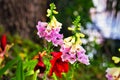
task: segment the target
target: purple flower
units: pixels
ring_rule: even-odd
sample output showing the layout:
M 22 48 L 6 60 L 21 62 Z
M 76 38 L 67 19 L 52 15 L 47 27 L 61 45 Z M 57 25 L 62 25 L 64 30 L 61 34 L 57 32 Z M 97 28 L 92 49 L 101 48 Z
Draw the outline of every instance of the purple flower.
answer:
M 106 78 L 109 80 L 113 80 L 113 79 L 112 75 L 106 74 Z
M 60 45 L 60 47 L 63 43 L 63 34 L 61 34 L 59 33 L 61 28 L 62 24 L 57 21 L 55 17 L 54 16 L 49 24 L 48 24 L 45 22 L 40 22 L 39 20 L 37 27 L 36 25 L 38 32 L 37 33 L 40 38 L 45 38 L 48 42 L 52 42 L 54 46 L 56 46 Z
M 52 41 L 55 46 L 62 45 L 63 43 L 63 35 L 58 33 L 53 35 L 54 36 L 55 36 L 52 40 Z
M 60 51 L 64 53 L 69 53 L 71 48 L 70 47 L 66 47 L 63 43 L 63 45 L 61 45 Z
M 50 30 L 49 32 L 45 31 L 46 33 L 45 39 L 49 42 L 51 42 L 53 37 L 52 32 Z
M 90 64 L 89 61 L 87 54 L 86 56 L 85 53 L 78 52 L 77 55 L 79 63 L 80 62 L 84 64 L 89 65 Z
M 76 55 L 74 54 L 70 54 L 68 60 L 72 65 L 76 60 Z
M 62 55 L 62 60 L 65 61 L 63 60 L 67 60 L 72 64 L 76 61 L 78 61 L 84 64 L 89 65 L 90 63 L 89 64 L 89 59 L 87 55 L 85 55 L 85 51 L 86 52 L 84 48 L 82 46 L 78 45 L 74 45 L 68 46 L 64 44 L 61 46 L 61 47 L 60 51 L 65 54 Z
M 78 53 L 85 54 L 86 50 L 81 46 L 79 46 L 79 48 L 77 50 Z
M 61 38 L 60 40 L 54 39 L 52 42 L 54 46 L 62 45 L 63 41 Z
M 37 33 L 40 38 L 45 37 L 46 33 L 45 32 L 47 24 L 46 22 L 40 22 L 39 20 L 37 27 L 36 25 L 38 32 Z
M 52 31 L 52 35 L 53 39 L 52 37 L 52 43 L 56 46 L 61 45 L 63 42 L 63 34 L 59 34 L 58 30 L 57 29 L 53 29 Z
M 62 53 L 61 57 L 62 59 L 62 61 L 67 61 L 68 60 L 70 55 L 66 53 Z
M 49 31 L 46 31 L 46 35 L 45 38 L 48 42 L 52 42 L 54 46 L 62 45 L 63 43 L 63 35 L 62 34 L 58 34 L 60 33 L 55 29 L 53 29 Z

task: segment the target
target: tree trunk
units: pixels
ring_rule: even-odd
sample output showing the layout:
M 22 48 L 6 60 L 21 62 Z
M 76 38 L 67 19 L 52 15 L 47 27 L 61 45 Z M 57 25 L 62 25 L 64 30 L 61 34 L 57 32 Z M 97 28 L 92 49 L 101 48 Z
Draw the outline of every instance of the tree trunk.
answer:
M 18 33 L 21 36 L 25 38 L 31 37 L 29 36 L 35 32 L 34 30 L 36 30 L 36 25 L 38 20 L 45 21 L 46 21 L 46 12 L 48 0 L 0 0 L 0 24 L 2 24 L 5 28 L 5 30 L 10 32 L 12 34 Z

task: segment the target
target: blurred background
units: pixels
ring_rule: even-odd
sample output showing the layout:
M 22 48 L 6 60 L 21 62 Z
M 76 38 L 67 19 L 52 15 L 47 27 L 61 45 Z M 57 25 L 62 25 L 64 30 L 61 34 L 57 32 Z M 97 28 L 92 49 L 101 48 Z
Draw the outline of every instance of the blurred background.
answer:
M 105 71 L 107 67 L 111 67 L 115 65 L 119 67 L 119 64 L 114 64 L 112 60 L 111 61 L 112 56 L 116 56 L 120 57 L 120 53 L 118 50 L 120 47 L 120 0 L 0 0 L 0 37 L 2 34 L 6 34 L 8 39 L 7 42 L 11 44 L 12 42 L 15 45 L 11 48 L 9 56 L 12 58 L 22 53 L 30 54 L 32 56 L 42 49 L 39 49 L 42 47 L 43 41 L 42 39 L 39 39 L 36 33 L 37 32 L 36 25 L 38 21 L 46 21 L 50 20 L 46 17 L 46 12 L 49 7 L 50 2 L 51 3 L 55 3 L 57 10 L 59 13 L 56 17 L 59 22 L 63 23 L 63 26 L 61 31 L 65 36 L 66 37 L 71 35 L 71 32 L 67 30 L 67 27 L 71 26 L 72 28 L 72 22 L 75 18 L 76 16 L 80 15 L 81 17 L 81 26 L 82 24 L 81 31 L 86 35 L 85 38 L 86 39 L 82 39 L 84 48 L 85 48 L 87 52 L 86 52 L 89 56 L 91 62 L 91 66 L 87 66 L 80 64 L 79 68 L 76 69 L 75 74 L 75 79 L 73 80 L 106 80 L 105 75 Z

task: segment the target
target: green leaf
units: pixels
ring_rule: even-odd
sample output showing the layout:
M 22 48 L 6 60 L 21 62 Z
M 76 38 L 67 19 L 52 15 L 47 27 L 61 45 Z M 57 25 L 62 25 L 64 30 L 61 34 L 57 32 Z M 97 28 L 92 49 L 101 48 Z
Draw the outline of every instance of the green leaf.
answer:
M 16 80 L 24 80 L 24 76 L 23 65 L 22 60 L 19 60 L 18 63 L 16 73 Z
M 24 63 L 23 68 L 23 69 L 32 70 L 33 70 L 38 62 L 38 60 L 31 60 L 29 61 Z
M 31 70 L 27 72 L 26 71 L 25 76 L 29 76 L 34 74 L 34 70 Z
M 75 20 L 73 22 L 74 26 L 78 28 L 80 27 L 80 16 L 77 16 Z
M 12 78 L 10 79 L 12 80 L 16 80 L 16 77 Z
M 21 57 L 16 57 L 15 59 L 8 62 L 5 66 L 5 68 L 4 66 L 1 70 L 0 68 L 0 76 L 4 74 L 5 71 L 13 66 L 20 58 Z

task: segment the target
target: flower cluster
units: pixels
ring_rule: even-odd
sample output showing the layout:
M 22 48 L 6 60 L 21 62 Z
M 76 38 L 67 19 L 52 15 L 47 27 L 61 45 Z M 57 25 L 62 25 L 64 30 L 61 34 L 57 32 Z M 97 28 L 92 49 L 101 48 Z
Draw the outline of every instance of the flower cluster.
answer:
M 51 52 L 50 51 L 51 55 L 48 56 L 51 56 L 52 55 L 52 59 L 50 59 L 50 63 L 51 65 L 49 73 L 49 76 L 52 76 L 53 72 L 57 75 L 55 76 L 62 77 L 62 73 L 67 73 L 69 69 L 69 65 L 68 63 L 69 61 L 72 65 L 75 61 L 78 61 L 84 64 L 89 65 L 89 61 L 88 56 L 84 53 L 86 52 L 84 48 L 82 46 L 82 42 L 80 38 L 80 37 L 84 37 L 85 36 L 81 33 L 80 32 L 80 24 L 79 26 L 80 17 L 77 17 L 75 21 L 73 23 L 75 26 L 75 28 L 69 28 L 69 31 L 70 29 L 73 33 L 73 36 L 68 37 L 64 39 L 63 38 L 63 34 L 60 34 L 60 29 L 62 28 L 62 24 L 59 22 L 57 20 L 53 14 L 57 14 L 58 12 L 53 9 L 57 9 L 56 8 L 54 4 L 50 4 L 50 10 L 49 8 L 47 12 L 48 12 L 47 17 L 48 17 L 50 18 L 50 22 L 43 22 L 39 21 L 37 26 L 36 26 L 38 31 L 37 33 L 40 38 L 43 38 L 49 42 L 52 42 L 53 45 L 57 47 L 59 44 L 60 50 L 59 52 L 53 51 L 55 52 Z M 42 57 L 40 56 L 36 59 L 40 60 L 37 65 L 36 64 L 35 70 L 38 69 L 42 69 L 44 67 L 45 70 L 45 66 L 42 60 Z
M 62 56 L 61 56 L 63 61 L 67 60 L 72 64 L 76 61 L 78 61 L 84 64 L 89 65 L 89 63 L 90 65 L 89 60 L 87 55 L 85 55 L 85 51 L 86 53 L 85 49 L 80 45 L 82 45 L 82 41 L 81 41 L 80 37 L 84 37 L 84 34 L 80 33 L 80 29 L 81 25 L 79 24 L 80 20 L 80 16 L 78 16 L 74 21 L 74 23 L 73 21 L 74 27 L 73 28 L 69 27 L 68 29 L 72 31 L 73 32 L 73 36 L 68 37 L 64 39 L 63 45 L 61 47 L 60 51 L 63 52 Z
M 62 24 L 57 21 L 55 17 L 53 17 L 50 23 L 43 22 L 39 21 L 37 27 L 38 32 L 36 33 L 38 34 L 40 38 L 45 38 L 48 42 L 52 42 L 54 46 L 57 46 L 62 44 L 63 40 L 62 37 L 63 39 L 63 35 L 59 33 L 61 28 Z
M 63 52 L 62 56 L 61 56 L 63 61 L 67 60 L 72 64 L 76 61 L 78 60 L 80 62 L 87 65 L 89 64 L 89 60 L 87 55 L 85 55 L 85 51 L 86 52 L 84 48 L 78 43 L 75 43 L 75 37 L 71 38 L 73 37 L 69 37 L 64 39 L 64 43 L 61 48 L 60 51 Z

